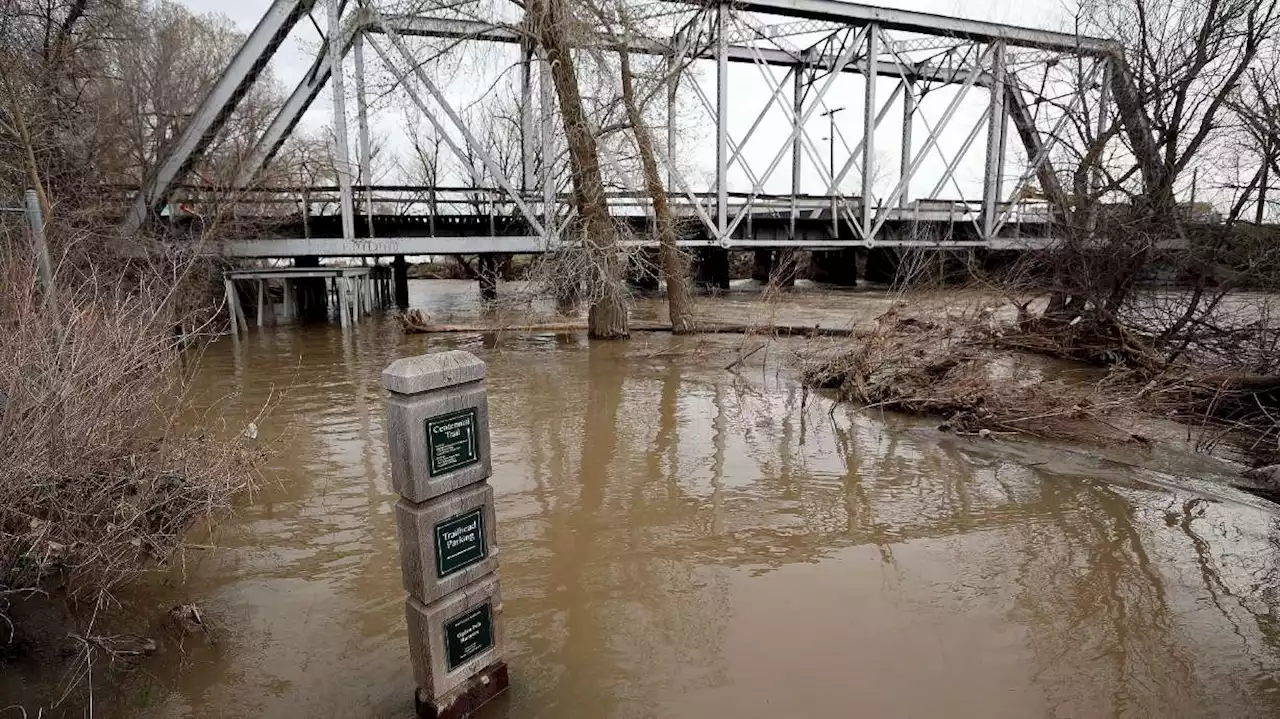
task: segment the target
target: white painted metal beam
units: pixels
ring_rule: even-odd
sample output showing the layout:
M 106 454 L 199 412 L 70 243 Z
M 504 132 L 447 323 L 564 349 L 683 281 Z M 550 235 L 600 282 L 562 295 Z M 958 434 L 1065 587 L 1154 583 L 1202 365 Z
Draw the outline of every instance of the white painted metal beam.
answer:
M 122 227 L 126 233 L 136 232 L 147 220 L 149 215 L 164 202 L 173 186 L 200 156 L 224 125 L 258 77 L 281 43 L 300 18 L 314 6 L 316 0 L 275 0 L 236 53 L 231 62 L 192 116 L 174 147 L 149 175 L 135 199 Z
M 311 65 L 284 103 L 278 110 L 242 165 L 236 187 L 243 188 L 252 184 L 264 168 L 275 156 L 302 117 L 331 78 L 327 41 L 325 37 Z M 363 9 L 357 9 L 356 14 L 349 18 L 343 32 L 342 53 L 344 58 L 353 46 L 355 36 L 369 24 Z
M 541 237 L 533 236 L 481 236 L 477 237 L 415 237 L 381 238 L 351 242 L 339 238 L 309 239 L 298 238 L 237 240 L 205 245 L 208 251 L 224 256 L 248 259 L 285 258 L 305 256 L 322 257 L 461 255 L 482 254 L 532 254 L 548 251 Z M 818 239 L 775 239 L 731 238 L 723 243 L 713 239 L 689 239 L 678 242 L 681 247 L 723 246 L 730 248 L 790 248 L 823 249 L 857 248 L 866 246 L 861 240 L 841 240 L 825 237 Z M 888 236 L 877 239 L 876 247 L 986 247 L 994 249 L 1019 249 L 1044 248 L 1053 242 L 1045 237 L 999 237 L 989 242 L 980 240 L 958 241 L 923 241 L 902 237 Z M 651 240 L 628 244 L 655 245 Z
M 456 38 L 492 42 L 519 43 L 522 37 L 521 31 L 513 26 L 493 24 L 467 20 L 444 19 L 415 16 L 387 16 L 386 21 L 395 33 L 407 36 Z M 930 81 L 957 83 L 963 81 L 963 70 L 905 63 L 901 66 L 893 61 L 878 60 L 874 65 L 878 74 L 897 77 L 908 76 Z M 729 62 L 744 63 L 763 62 L 770 65 L 791 67 L 801 62 L 802 58 L 782 50 L 768 47 L 737 44 L 727 44 L 726 57 Z M 635 40 L 629 51 L 635 54 L 671 55 L 672 47 L 654 41 Z M 813 70 L 830 70 L 838 59 L 835 54 L 804 58 L 804 62 Z M 697 58 L 715 60 L 717 48 L 704 48 Z M 865 71 L 862 62 L 844 67 L 843 72 L 861 73 Z M 369 32 L 381 32 L 380 28 L 374 24 L 364 28 Z
M 746 0 L 734 6 L 747 11 L 860 25 L 875 23 L 888 30 L 897 30 L 926 35 L 958 37 L 980 42 L 1004 41 L 1008 45 L 1063 51 L 1084 54 L 1111 54 L 1120 52 L 1120 43 L 1103 39 L 919 12 L 850 3 L 839 0 Z

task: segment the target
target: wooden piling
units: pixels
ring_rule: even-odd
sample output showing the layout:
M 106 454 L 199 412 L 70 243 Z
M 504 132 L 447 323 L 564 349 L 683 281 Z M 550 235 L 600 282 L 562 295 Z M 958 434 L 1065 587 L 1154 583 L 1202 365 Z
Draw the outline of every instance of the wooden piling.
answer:
M 265 299 L 265 281 L 261 279 L 257 279 L 257 326 L 261 329 L 264 325 Z
M 225 299 L 230 322 L 230 330 L 233 337 L 238 337 L 239 330 L 237 318 L 234 280 L 229 279 L 224 279 L 224 285 Z

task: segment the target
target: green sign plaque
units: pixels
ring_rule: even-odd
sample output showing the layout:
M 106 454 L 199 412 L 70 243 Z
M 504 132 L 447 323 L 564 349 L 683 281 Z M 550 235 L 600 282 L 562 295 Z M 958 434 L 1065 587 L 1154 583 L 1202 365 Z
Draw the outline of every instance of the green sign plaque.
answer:
M 479 461 L 478 432 L 475 407 L 431 418 L 425 420 L 429 476 L 434 477 L 475 464 Z
M 435 525 L 436 559 L 438 578 L 444 578 L 485 559 L 487 555 L 486 546 L 483 508 L 477 508 L 471 511 L 450 518 Z
M 444 628 L 447 662 L 451 671 L 476 656 L 493 647 L 493 634 L 491 606 L 488 601 L 446 622 Z

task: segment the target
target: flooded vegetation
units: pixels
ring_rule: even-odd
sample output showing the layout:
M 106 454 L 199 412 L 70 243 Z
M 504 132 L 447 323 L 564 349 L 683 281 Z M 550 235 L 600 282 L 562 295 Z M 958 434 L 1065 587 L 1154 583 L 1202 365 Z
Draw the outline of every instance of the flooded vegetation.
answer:
M 763 341 L 757 337 L 642 334 L 622 342 L 588 343 L 584 334 L 404 335 L 390 317 L 343 332 L 336 326 L 285 326 L 214 344 L 204 357 L 198 385 L 206 399 L 226 397 L 247 423 L 272 393 L 284 393 L 262 432 L 277 447 L 263 489 L 176 563 L 170 575 L 131 589 L 121 600 L 137 616 L 153 618 L 158 651 L 127 670 L 106 670 L 94 696 L 96 717 L 410 717 L 413 708 L 379 372 L 397 356 L 464 348 L 488 362 L 495 490 L 512 690 L 482 712 L 483 717 L 698 717 L 711 715 L 1024 717 L 1275 716 L 1280 710 L 1280 527 L 1275 506 L 1214 481 L 1222 465 L 1171 445 L 1088 450 L 1012 439 L 982 440 L 943 433 L 930 421 L 859 409 L 801 386 L 793 357 L 811 341 L 781 338 L 726 370 Z M 857 322 L 882 312 L 891 299 L 878 292 L 835 293 L 800 290 L 770 309 L 794 322 Z M 20 665 L 0 678 L 0 697 L 46 716 L 83 716 L 87 698 L 76 692 L 56 708 L 69 676 Z M 478 321 L 471 282 L 413 282 L 414 305 L 452 322 Z M 702 302 L 718 319 L 760 310 L 758 294 L 738 293 Z M 199 605 L 208 634 L 175 632 L 166 612 L 187 602 Z M 636 314 L 662 310 L 642 300 Z

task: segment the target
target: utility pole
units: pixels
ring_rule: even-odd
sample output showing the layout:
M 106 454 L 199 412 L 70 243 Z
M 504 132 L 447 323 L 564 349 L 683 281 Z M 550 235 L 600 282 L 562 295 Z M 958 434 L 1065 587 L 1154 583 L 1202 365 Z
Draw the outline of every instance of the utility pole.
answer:
M 835 114 L 846 109 L 845 107 L 837 107 L 819 114 L 829 119 L 829 168 L 831 179 L 831 208 L 833 233 L 838 234 L 838 214 L 837 207 L 838 189 L 835 184 L 834 140 L 835 136 L 834 118 Z

